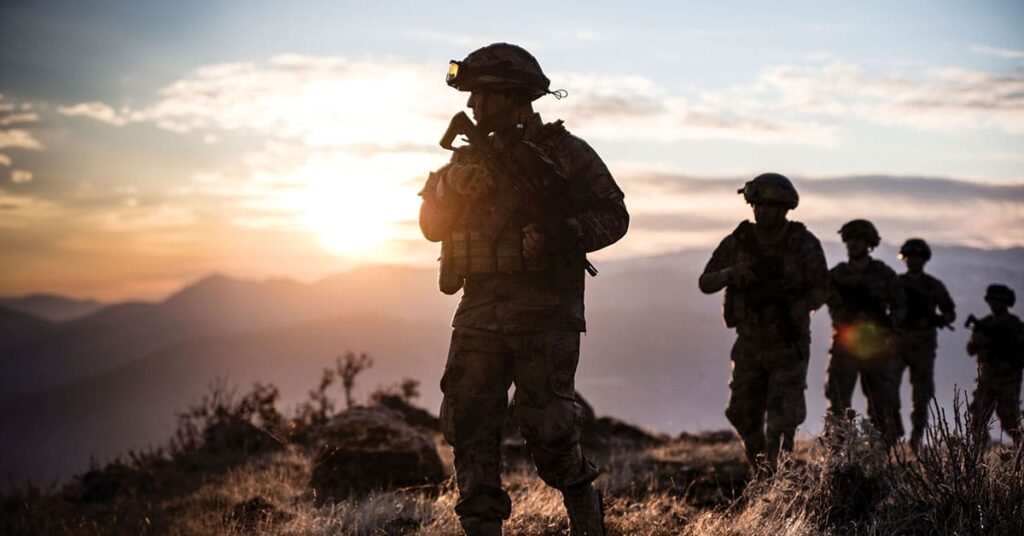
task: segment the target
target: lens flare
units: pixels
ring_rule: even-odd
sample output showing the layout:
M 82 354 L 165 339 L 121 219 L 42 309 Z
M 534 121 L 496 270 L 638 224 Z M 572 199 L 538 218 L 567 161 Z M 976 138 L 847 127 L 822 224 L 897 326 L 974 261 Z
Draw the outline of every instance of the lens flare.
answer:
M 843 325 L 837 329 L 837 338 L 839 342 L 849 353 L 862 360 L 867 360 L 877 357 L 887 350 L 889 343 L 888 330 L 874 322 L 866 321 L 861 321 Z

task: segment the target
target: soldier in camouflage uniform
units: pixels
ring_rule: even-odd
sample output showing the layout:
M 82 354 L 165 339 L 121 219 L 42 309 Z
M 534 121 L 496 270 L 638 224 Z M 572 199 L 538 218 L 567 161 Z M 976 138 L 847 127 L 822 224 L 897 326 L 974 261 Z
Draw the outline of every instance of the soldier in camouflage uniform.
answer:
M 454 508 L 467 535 L 498 535 L 511 510 L 510 498 L 501 488 L 501 443 L 508 388 L 515 383 L 514 409 L 541 479 L 562 492 L 573 535 L 604 535 L 601 497 L 592 484 L 599 471 L 581 452 L 574 380 L 579 355 L 580 333 L 584 331 L 584 252 L 596 251 L 619 240 L 628 228 L 628 217 L 622 193 L 604 163 L 587 143 L 569 133 L 560 122 L 544 123 L 530 102 L 550 92 L 548 82 L 535 58 L 519 46 L 500 43 L 477 49 L 461 62 L 451 62 L 448 85 L 470 93 L 468 106 L 498 154 L 527 146 L 541 150 L 564 179 L 571 217 L 566 221 L 576 233 L 577 251 L 555 251 L 545 231 L 519 207 L 511 213 L 493 238 L 482 232 L 501 207 L 509 206 L 508 189 L 500 176 L 472 149 L 455 151 L 451 162 L 430 176 L 423 190 L 420 225 L 426 239 L 442 242 L 442 261 L 456 266 L 442 267 L 442 290 L 452 294 L 462 287 L 463 295 L 453 320 L 453 331 L 448 359 L 440 385 L 444 395 L 441 414 L 444 436 L 453 447 L 460 499 Z
M 912 409 L 910 417 L 912 425 L 911 446 L 916 451 L 920 445 L 928 417 L 928 406 L 934 395 L 934 366 L 936 355 L 938 327 L 951 325 L 956 319 L 955 305 L 942 281 L 924 272 L 924 267 L 931 257 L 930 247 L 922 238 L 910 238 L 900 248 L 900 256 L 908 270 L 898 276 L 906 296 L 907 304 L 904 328 L 899 334 L 899 348 L 902 361 L 897 382 L 901 384 L 903 369 L 909 368 L 909 377 L 912 388 Z
M 867 400 L 867 412 L 874 425 L 889 444 L 894 444 L 903 434 L 899 396 L 899 374 L 902 366 L 895 347 L 894 330 L 902 326 L 906 309 L 906 298 L 896 273 L 883 262 L 870 256 L 870 251 L 879 245 L 880 237 L 873 224 L 866 220 L 858 219 L 846 223 L 839 231 L 848 253 L 848 261 L 841 262 L 830 270 L 830 294 L 827 302 L 833 325 L 833 335 L 830 360 L 827 371 L 826 396 L 829 402 L 830 419 L 845 418 L 847 409 L 851 407 L 853 390 L 859 374 L 862 389 Z
M 967 353 L 978 357 L 978 374 L 976 387 L 969 407 L 976 434 L 987 438 L 989 421 L 994 410 L 999 419 L 1002 429 L 1019 445 L 1022 440 L 1020 398 L 1024 365 L 1024 322 L 1007 310 L 1015 304 L 1015 292 L 1004 285 L 995 284 L 988 287 L 985 298 L 991 309 L 991 314 L 979 320 L 969 317 L 968 326 L 973 325 L 973 332 L 967 345 Z
M 732 364 L 731 394 L 725 414 L 742 439 L 751 466 L 775 468 L 780 450 L 791 451 L 796 430 L 806 417 L 805 391 L 810 342 L 810 313 L 822 305 L 827 295 L 827 264 L 819 241 L 802 223 L 786 220 L 787 213 L 798 206 L 798 194 L 789 179 L 776 173 L 765 173 L 751 180 L 739 191 L 753 208 L 755 222 L 744 221 L 718 245 L 700 277 L 699 284 L 702 293 L 711 294 L 725 288 L 724 312 L 726 326 L 736 329 L 737 339 L 731 352 Z

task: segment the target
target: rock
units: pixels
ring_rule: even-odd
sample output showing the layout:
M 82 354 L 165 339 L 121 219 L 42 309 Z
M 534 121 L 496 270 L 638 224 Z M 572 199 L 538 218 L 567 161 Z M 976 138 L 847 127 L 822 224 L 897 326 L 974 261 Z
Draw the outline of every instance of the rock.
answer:
M 694 434 L 687 432 L 682 432 L 678 437 L 679 440 L 709 445 L 714 444 L 728 443 L 738 441 L 738 437 L 732 430 L 718 430 L 716 431 L 707 431 Z
M 649 431 L 612 417 L 601 417 L 596 419 L 591 426 L 582 429 L 581 442 L 584 448 L 595 450 L 605 450 L 623 448 L 634 448 L 655 446 L 668 442 L 668 437 L 661 434 Z
M 433 432 L 440 433 L 440 419 L 424 409 L 413 406 L 400 396 L 389 394 L 383 394 L 375 397 L 374 402 L 378 405 L 388 408 L 400 414 L 405 422 L 412 426 Z
M 268 432 L 256 426 L 247 420 L 235 418 L 228 418 L 214 423 L 203 431 L 204 441 L 200 451 L 206 454 L 236 454 L 247 455 L 278 451 L 284 448 L 282 441 L 276 438 Z
M 237 503 L 224 515 L 224 524 L 236 526 L 250 532 L 257 528 L 265 528 L 269 525 L 274 525 L 289 520 L 293 515 L 281 510 L 262 496 L 255 496 L 247 500 Z
M 338 500 L 372 491 L 439 483 L 446 478 L 441 460 L 431 439 L 423 432 L 407 424 L 399 413 L 381 406 L 353 408 L 338 415 L 324 426 L 310 481 L 317 502 Z

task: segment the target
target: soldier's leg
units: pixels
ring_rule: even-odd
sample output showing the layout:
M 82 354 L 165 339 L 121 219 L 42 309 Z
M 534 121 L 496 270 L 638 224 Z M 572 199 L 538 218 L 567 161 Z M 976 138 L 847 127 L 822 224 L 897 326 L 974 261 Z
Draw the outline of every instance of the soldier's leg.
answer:
M 766 361 L 769 374 L 768 390 L 766 399 L 767 413 L 766 438 L 767 444 L 766 453 L 770 466 L 775 466 L 780 449 L 787 452 L 792 451 L 795 432 L 798 426 L 803 423 L 806 417 L 805 393 L 809 351 L 809 341 L 766 354 Z
M 468 534 L 500 534 L 502 519 L 507 519 L 511 512 L 510 498 L 502 489 L 500 480 L 501 460 L 501 435 L 507 403 L 507 392 L 511 382 L 511 356 L 500 335 L 482 331 L 456 328 L 453 332 L 448 359 L 441 382 L 441 388 L 444 395 L 441 410 L 442 431 L 448 442 L 453 446 L 456 475 L 460 498 L 454 509 Z
M 1003 431 L 1012 438 L 1015 444 L 1020 443 L 1022 438 L 1021 431 L 1021 414 L 1020 405 L 1021 379 L 1019 375 L 1015 378 L 1009 378 L 999 384 L 996 394 L 996 413 Z
M 909 367 L 910 372 L 909 377 L 912 390 L 912 408 L 910 418 L 912 426 L 912 445 L 917 446 L 920 442 L 927 424 L 929 407 L 935 391 L 934 384 L 934 369 L 936 346 L 936 339 L 934 331 L 930 331 L 907 338 L 904 348 L 904 359 Z
M 900 411 L 899 390 L 899 385 L 896 378 L 896 371 L 900 365 L 898 360 L 892 357 L 880 357 L 883 361 L 863 369 L 861 373 L 862 388 L 867 402 L 867 412 L 872 422 L 888 445 L 894 445 L 904 433 Z
M 758 455 L 765 453 L 766 444 L 765 431 L 765 409 L 767 393 L 768 374 L 757 352 L 759 347 L 741 336 L 736 341 L 732 350 L 732 377 L 729 385 L 731 393 L 725 414 L 743 441 L 748 460 L 752 466 L 756 466 Z
M 840 419 L 845 417 L 846 410 L 851 407 L 852 396 L 859 372 L 857 359 L 841 348 L 836 341 L 833 341 L 827 372 L 825 391 L 826 398 L 829 402 L 828 412 L 830 417 L 834 419 Z
M 988 439 L 990 419 L 995 408 L 996 397 L 989 378 L 985 377 L 980 370 L 976 382 L 976 386 L 969 405 L 969 410 L 973 432 L 981 439 Z
M 516 413 L 520 420 L 522 433 L 536 465 L 539 476 L 550 486 L 560 490 L 570 519 L 572 535 L 604 536 L 603 514 L 600 496 L 591 484 L 598 474 L 597 466 L 584 457 L 580 445 L 580 410 L 575 395 L 575 375 L 578 362 L 580 336 L 578 332 L 543 332 L 512 337 L 514 350 L 513 375 L 516 388 L 514 401 Z

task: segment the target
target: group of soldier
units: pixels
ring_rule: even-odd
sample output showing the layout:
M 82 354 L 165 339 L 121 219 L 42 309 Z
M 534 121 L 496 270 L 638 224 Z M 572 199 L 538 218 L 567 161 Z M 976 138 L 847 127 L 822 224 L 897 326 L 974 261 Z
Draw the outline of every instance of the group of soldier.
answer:
M 515 45 L 496 42 L 449 64 L 447 85 L 468 93 L 475 123 L 457 113 L 441 143 L 453 152 L 450 162 L 429 176 L 421 193 L 420 227 L 427 240 L 442 243 L 439 288 L 448 295 L 462 290 L 442 381 L 441 431 L 453 448 L 459 499 L 454 508 L 466 535 L 497 536 L 511 511 L 511 501 L 501 484 L 501 443 L 510 385 L 516 385 L 512 406 L 541 480 L 562 492 L 572 535 L 605 535 L 601 495 L 592 484 L 599 471 L 579 447 L 580 408 L 574 393 L 581 332 L 585 331 L 583 299 L 586 273 L 597 274 L 585 255 L 618 241 L 630 223 L 622 192 L 596 151 L 558 122 L 544 124 L 531 102 L 547 94 L 561 98 L 530 53 Z M 736 426 L 752 463 L 775 463 L 780 451 L 792 449 L 795 431 L 807 416 L 804 399 L 810 342 L 810 313 L 827 302 L 835 329 L 827 389 L 832 417 L 845 416 L 858 374 L 868 399 L 870 419 L 890 442 L 900 437 L 898 384 L 903 368 L 909 365 L 914 386 L 913 443 L 918 446 L 933 392 L 932 375 L 937 327 L 954 321 L 954 305 L 940 282 L 922 271 L 930 253 L 922 240 L 909 240 L 902 250 L 909 272 L 900 276 L 869 253 L 880 241 L 872 223 L 855 219 L 840 230 L 850 258 L 829 271 L 819 242 L 804 225 L 786 218 L 799 201 L 793 184 L 780 174 L 764 174 L 747 183 L 741 192 L 753 208 L 754 222 L 744 222 L 717 247 L 698 284 L 706 294 L 725 289 L 725 323 L 737 330 L 727 417 Z M 986 295 L 994 313 L 978 322 L 968 350 L 978 355 L 981 372 L 972 408 L 983 421 L 995 406 L 1007 431 L 1019 439 L 1020 368 L 1002 357 L 1021 350 L 1024 334 L 1020 321 L 1006 310 L 1013 304 L 1013 292 L 997 284 Z M 470 144 L 456 148 L 452 142 L 461 133 Z
M 769 172 L 750 180 L 740 192 L 753 208 L 754 222 L 745 221 L 719 244 L 698 282 L 702 291 L 710 294 L 725 288 L 724 316 L 727 326 L 735 328 L 738 336 L 732 351 L 731 395 L 726 414 L 742 439 L 751 464 L 773 468 L 781 451 L 793 449 L 793 435 L 806 416 L 804 394 L 810 346 L 810 314 L 826 304 L 832 321 L 832 337 L 825 392 L 829 405 L 825 432 L 835 431 L 851 418 L 851 399 L 858 377 L 867 402 L 867 415 L 883 441 L 894 446 L 904 434 L 900 406 L 900 388 L 904 371 L 909 369 L 912 397 L 910 446 L 915 450 L 921 447 L 935 390 L 934 375 L 938 331 L 956 320 L 955 305 L 943 283 L 923 270 L 932 253 L 927 243 L 918 237 L 907 240 L 899 250 L 907 272 L 900 274 L 870 254 L 882 241 L 873 223 L 860 218 L 848 222 L 838 229 L 849 258 L 828 270 L 820 242 L 800 223 L 786 219 L 787 212 L 797 207 L 800 198 L 789 178 Z M 984 295 L 992 313 L 981 320 L 969 320 L 973 331 L 966 351 L 978 358 L 978 378 L 969 409 L 974 433 L 988 437 L 988 421 L 995 410 L 1005 431 L 1017 445 L 1021 442 L 1020 390 L 1024 355 L 1024 324 L 1007 310 L 1015 304 L 1015 293 L 1005 285 L 992 284 Z

